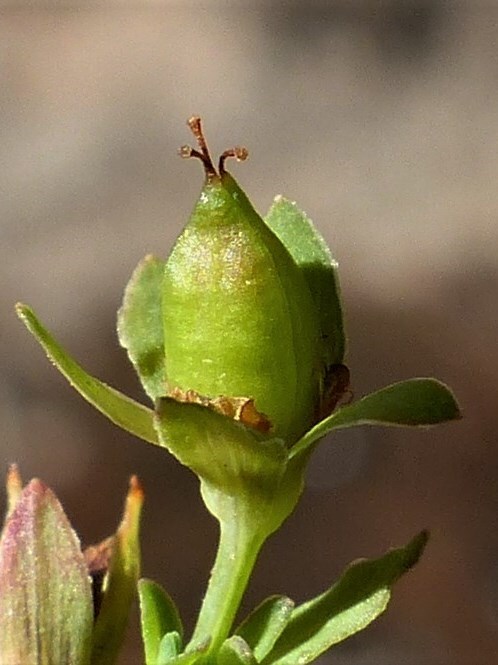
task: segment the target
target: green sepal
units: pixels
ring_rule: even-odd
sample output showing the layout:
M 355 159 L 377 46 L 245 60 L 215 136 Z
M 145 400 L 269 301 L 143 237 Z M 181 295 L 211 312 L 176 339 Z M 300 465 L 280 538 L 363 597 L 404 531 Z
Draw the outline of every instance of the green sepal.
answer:
M 5 524 L 0 541 L 0 662 L 27 665 L 38 665 L 42 663 L 71 663 L 75 665 L 89 665 L 93 619 L 93 609 L 91 583 L 79 541 L 54 493 L 39 480 L 33 479 L 22 491 Z
M 332 430 L 364 425 L 399 426 L 428 426 L 461 418 L 458 404 L 451 390 L 444 383 L 432 378 L 415 378 L 396 383 L 370 394 L 351 404 L 341 408 L 312 428 L 292 449 L 290 455 L 292 457 L 307 449 Z
M 148 579 L 141 579 L 138 583 L 142 637 L 144 645 L 146 665 L 156 665 L 159 647 L 162 637 L 167 633 L 176 632 L 183 640 L 183 627 L 177 607 L 165 590 L 157 583 Z
M 166 381 L 163 328 L 161 303 L 162 295 L 162 284 L 165 262 L 149 254 L 139 263 L 126 287 L 122 306 L 118 313 L 117 333 L 121 346 L 125 348 L 146 393 L 153 401 L 166 393 Z
M 246 619 L 241 623 L 234 633 L 244 639 L 252 650 L 257 662 L 261 662 L 265 656 L 269 653 L 289 621 L 295 604 L 290 598 L 283 596 L 275 595 L 266 599 L 250 613 Z
M 140 518 L 143 502 L 143 491 L 136 477 L 131 479 L 122 520 L 111 542 L 111 556 L 108 570 L 104 579 L 101 606 L 93 628 L 91 665 L 113 665 L 116 661 L 124 638 L 131 606 L 135 596 L 140 570 L 140 545 L 139 538 Z
M 226 640 L 221 646 L 217 655 L 216 664 L 219 665 L 257 665 L 258 662 L 247 643 L 239 635 L 234 635 Z
M 310 451 L 306 450 L 288 460 L 288 450 L 281 439 L 269 439 L 255 430 L 198 404 L 181 403 L 171 398 L 163 398 L 158 401 L 155 423 L 160 444 L 200 478 L 202 495 L 207 508 L 220 521 L 231 521 L 236 505 L 240 521 L 243 515 L 264 539 L 279 527 L 293 510 L 304 487 L 304 475 Z
M 345 355 L 346 343 L 339 283 L 338 264 L 331 254 L 329 248 L 309 217 L 293 202 L 281 196 L 277 196 L 264 219 L 265 222 L 285 246 L 302 272 L 308 284 L 319 315 L 322 340 L 322 360 L 326 366 L 342 363 Z
M 153 425 L 153 411 L 135 401 L 90 375 L 75 362 L 42 325 L 34 313 L 28 306 L 21 304 L 16 304 L 16 310 L 19 317 L 43 348 L 49 359 L 60 372 L 79 393 L 86 400 L 110 420 L 126 431 L 150 443 L 159 444 Z
M 181 639 L 179 633 L 175 631 L 172 631 L 165 634 L 161 640 L 158 647 L 156 660 L 152 661 L 153 665 L 168 665 L 175 661 L 181 650 Z
M 182 403 L 170 398 L 164 398 L 158 401 L 155 423 L 160 442 L 183 464 L 190 468 L 201 479 L 201 489 L 205 503 L 211 513 L 221 521 L 232 519 L 233 501 L 246 513 L 246 517 L 257 524 L 259 532 L 267 535 L 276 529 L 274 516 L 268 512 L 284 471 L 287 459 L 287 448 L 281 439 L 269 439 L 241 423 L 219 414 L 210 409 L 196 404 Z
M 351 564 L 346 570 L 338 582 L 323 594 L 297 607 L 293 612 L 289 622 L 269 655 L 261 661 L 263 665 L 305 665 L 312 662 L 328 649 L 364 628 L 385 610 L 391 595 L 391 587 L 399 577 L 416 564 L 424 549 L 429 535 L 424 531 L 415 537 L 406 547 L 392 550 L 377 560 L 360 560 Z

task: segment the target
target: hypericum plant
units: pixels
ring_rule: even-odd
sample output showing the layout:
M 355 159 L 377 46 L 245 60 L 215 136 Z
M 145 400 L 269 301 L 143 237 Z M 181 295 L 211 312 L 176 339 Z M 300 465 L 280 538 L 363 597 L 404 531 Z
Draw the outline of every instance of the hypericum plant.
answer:
M 58 369 L 87 400 L 119 426 L 145 440 L 165 448 L 199 477 L 202 500 L 221 525 L 218 553 L 193 634 L 185 640 L 178 611 L 167 594 L 154 582 L 143 580 L 138 584 L 146 665 L 292 665 L 310 663 L 335 644 L 365 627 L 386 608 L 392 584 L 418 560 L 428 537 L 423 531 L 405 547 L 391 551 L 379 559 L 351 563 L 339 581 L 318 597 L 297 606 L 285 596 L 272 596 L 261 603 L 239 626 L 233 627 L 237 611 L 262 544 L 292 512 L 303 489 L 306 466 L 321 438 L 336 429 L 364 425 L 427 426 L 460 417 L 458 406 L 449 388 L 432 378 L 418 378 L 396 383 L 352 402 L 345 360 L 345 340 L 336 263 L 318 231 L 296 204 L 277 196 L 263 221 L 225 167 L 226 158 L 246 159 L 247 151 L 240 147 L 223 152 L 217 169 L 213 164 L 197 116 L 188 120 L 199 148 L 182 147 L 181 156 L 199 158 L 205 168 L 205 182 L 191 218 L 166 262 L 149 255 L 138 265 L 128 285 L 118 317 L 118 335 L 154 408 L 138 403 L 86 373 L 55 341 L 28 307 L 18 304 L 18 313 Z

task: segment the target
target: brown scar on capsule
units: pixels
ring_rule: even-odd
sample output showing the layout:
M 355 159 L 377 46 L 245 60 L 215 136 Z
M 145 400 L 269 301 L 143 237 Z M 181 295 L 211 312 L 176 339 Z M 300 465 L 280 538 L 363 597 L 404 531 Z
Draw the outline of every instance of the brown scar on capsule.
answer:
M 268 433 L 271 429 L 271 422 L 266 415 L 258 411 L 255 406 L 253 398 L 243 397 L 234 397 L 220 396 L 213 398 L 206 397 L 192 390 L 185 391 L 177 387 L 169 391 L 168 396 L 180 402 L 195 404 L 208 408 L 219 414 L 237 421 L 262 433 Z
M 259 412 L 256 408 L 253 399 L 248 399 L 240 406 L 237 419 L 241 421 L 242 423 L 255 429 L 263 433 L 268 433 L 271 428 L 271 423 L 265 414 Z
M 196 139 L 199 150 L 186 145 L 179 148 L 178 153 L 183 158 L 189 158 L 194 157 L 200 159 L 204 167 L 207 183 L 226 174 L 225 163 L 228 158 L 234 158 L 238 161 L 245 161 L 249 155 L 248 151 L 245 147 L 239 146 L 226 150 L 220 155 L 218 163 L 218 173 L 216 170 L 209 151 L 202 128 L 201 119 L 199 116 L 193 116 L 186 121 Z

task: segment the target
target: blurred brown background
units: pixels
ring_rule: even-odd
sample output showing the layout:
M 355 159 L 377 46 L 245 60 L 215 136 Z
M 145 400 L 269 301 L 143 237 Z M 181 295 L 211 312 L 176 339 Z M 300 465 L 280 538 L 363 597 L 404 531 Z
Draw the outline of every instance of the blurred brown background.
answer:
M 140 258 L 150 252 L 165 256 L 188 216 L 203 181 L 199 165 L 176 158 L 176 147 L 191 140 L 184 120 L 193 113 L 201 114 L 214 154 L 238 142 L 250 147 L 251 161 L 230 168 L 262 213 L 278 192 L 293 198 L 312 216 L 340 262 L 350 341 L 349 356 L 356 396 L 412 375 L 434 375 L 452 385 L 465 411 L 465 420 L 428 431 L 364 429 L 341 432 L 322 445 L 310 470 L 308 487 L 299 508 L 263 551 L 244 607 L 249 608 L 268 594 L 285 592 L 300 601 L 326 588 L 351 558 L 379 555 L 390 546 L 401 545 L 424 526 L 432 529 L 432 541 L 420 565 L 397 586 L 389 611 L 362 635 L 354 637 L 319 662 L 362 665 L 478 665 L 498 662 L 498 187 L 498 4 L 474 2 L 202 2 L 4 2 L 0 10 L 0 311 L 0 367 L 1 467 L 16 459 L 25 477 L 40 476 L 56 490 L 85 542 L 97 541 L 114 529 L 130 473 L 139 473 L 147 492 L 143 547 L 143 573 L 160 580 L 177 600 L 191 628 L 214 553 L 217 526 L 202 508 L 194 477 L 162 451 L 123 434 L 93 410 L 66 385 L 16 319 L 12 307 L 17 299 L 30 303 L 53 332 L 90 372 L 142 400 L 141 391 L 114 333 L 115 316 L 126 281 Z M 122 664 L 140 663 L 141 651 L 134 622 Z

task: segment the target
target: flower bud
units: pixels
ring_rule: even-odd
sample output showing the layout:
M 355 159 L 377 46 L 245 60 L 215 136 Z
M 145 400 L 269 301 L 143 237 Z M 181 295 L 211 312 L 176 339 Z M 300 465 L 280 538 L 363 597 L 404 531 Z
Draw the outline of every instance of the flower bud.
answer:
M 247 152 L 241 148 L 226 151 L 220 158 L 218 172 L 214 167 L 201 131 L 200 120 L 195 117 L 188 121 L 201 149 L 181 148 L 181 155 L 200 157 L 205 169 L 206 180 L 189 222 L 177 241 L 166 264 L 162 292 L 166 371 L 169 393 L 194 391 L 213 400 L 221 397 L 251 400 L 258 412 L 269 418 L 272 434 L 282 437 L 291 445 L 312 425 L 319 399 L 320 369 L 320 329 L 315 305 L 304 277 L 284 245 L 262 220 L 234 179 L 225 170 L 226 157 L 246 158 Z

